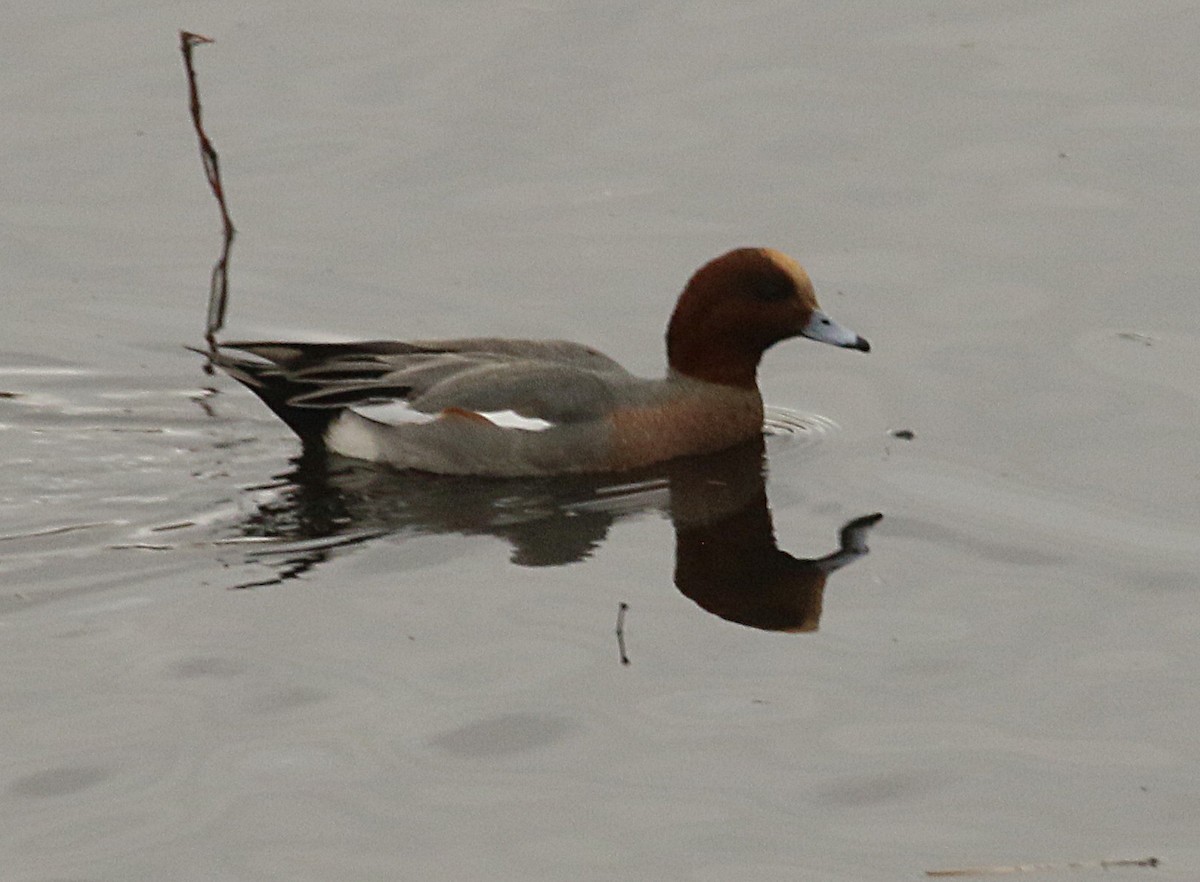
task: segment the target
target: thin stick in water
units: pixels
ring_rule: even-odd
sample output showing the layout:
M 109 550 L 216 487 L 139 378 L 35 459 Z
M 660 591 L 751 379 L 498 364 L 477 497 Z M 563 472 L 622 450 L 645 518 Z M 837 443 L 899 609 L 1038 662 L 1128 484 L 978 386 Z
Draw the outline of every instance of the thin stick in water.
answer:
M 626 651 L 624 628 L 624 624 L 626 613 L 630 606 L 624 602 L 620 602 L 618 610 L 616 628 L 616 633 L 618 644 L 620 664 L 627 666 L 631 663 Z
M 181 30 L 180 35 L 180 47 L 188 80 L 190 113 L 199 142 L 201 156 L 206 178 L 219 206 L 223 227 L 223 245 L 220 257 L 214 265 L 211 276 L 205 338 L 211 353 L 216 347 L 216 334 L 223 328 L 228 300 L 228 267 L 231 249 L 236 232 L 225 199 L 219 166 L 219 157 L 203 127 L 201 106 L 192 57 L 192 50 L 195 45 L 215 42 L 210 38 Z

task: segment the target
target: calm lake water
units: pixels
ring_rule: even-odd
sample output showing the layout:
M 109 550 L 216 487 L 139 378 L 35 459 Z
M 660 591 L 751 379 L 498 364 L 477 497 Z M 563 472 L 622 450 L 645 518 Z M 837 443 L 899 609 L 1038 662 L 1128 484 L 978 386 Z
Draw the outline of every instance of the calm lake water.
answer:
M 6 21 L 0 282 L 0 626 L 0 863 L 4 880 L 919 879 L 929 870 L 1044 863 L 1050 875 L 1183 879 L 1200 876 L 1200 660 L 1200 393 L 1196 8 L 1186 3 L 853 4 L 359 4 L 210 3 L 189 12 L 118 2 L 14 9 Z M 477 335 L 560 337 L 592 343 L 647 376 L 662 371 L 661 328 L 686 277 L 705 260 L 737 244 L 772 244 L 806 263 L 827 311 L 873 341 L 869 357 L 793 341 L 768 353 L 761 380 L 776 417 L 764 446 L 615 478 L 498 482 L 397 474 L 343 462 L 301 462 L 297 441 L 254 398 L 182 347 L 199 341 L 219 228 L 187 115 L 178 28 L 217 38 L 196 54 L 205 107 L 237 226 L 228 337 L 335 339 Z M 866 554 L 829 573 L 842 526 L 878 511 Z M 1097 868 L 1095 861 L 1153 857 L 1161 866 Z

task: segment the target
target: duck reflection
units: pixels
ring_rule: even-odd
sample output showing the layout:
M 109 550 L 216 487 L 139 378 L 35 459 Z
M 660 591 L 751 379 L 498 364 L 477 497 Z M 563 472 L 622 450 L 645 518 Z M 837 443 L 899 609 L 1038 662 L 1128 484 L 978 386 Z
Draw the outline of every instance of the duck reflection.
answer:
M 253 489 L 268 492 L 240 526 L 244 537 L 285 541 L 285 548 L 255 553 L 256 559 L 273 567 L 274 577 L 238 587 L 283 583 L 329 560 L 338 548 L 388 534 L 440 534 L 487 535 L 505 538 L 512 546 L 511 562 L 527 567 L 559 566 L 585 560 L 603 542 L 611 526 L 622 517 L 665 510 L 676 530 L 675 583 L 680 591 L 705 610 L 724 619 L 754 628 L 796 632 L 817 630 L 827 575 L 867 553 L 866 533 L 883 515 L 873 514 L 854 519 L 841 527 L 839 548 L 821 558 L 797 558 L 777 547 L 765 486 L 764 440 L 760 437 L 722 453 L 682 459 L 618 476 L 575 476 L 500 480 L 400 472 L 338 458 L 302 458 L 273 484 Z
M 742 450 L 728 459 L 719 481 L 690 469 L 672 474 L 670 511 L 676 534 L 675 584 L 681 592 L 707 611 L 732 622 L 764 630 L 800 632 L 817 630 L 822 609 L 823 593 L 828 575 L 867 553 L 866 539 L 870 528 L 883 518 L 878 512 L 848 521 L 840 530 L 840 548 L 820 558 L 797 558 L 777 547 L 766 491 L 760 444 L 757 458 Z

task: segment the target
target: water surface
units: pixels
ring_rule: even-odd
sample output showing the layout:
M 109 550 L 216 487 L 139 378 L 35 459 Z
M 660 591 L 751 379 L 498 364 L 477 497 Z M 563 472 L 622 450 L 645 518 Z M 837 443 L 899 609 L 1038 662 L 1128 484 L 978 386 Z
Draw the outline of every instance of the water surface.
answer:
M 1158 869 L 1108 869 L 1110 875 L 1194 879 L 1200 866 L 1195 632 L 1200 496 L 1196 223 L 1196 11 L 1186 3 L 1012 3 L 768 5 L 363 4 L 350 11 L 309 4 L 207 4 L 194 19 L 132 3 L 12 12 L 1 97 L 4 322 L 0 326 L 0 560 L 4 699 L 0 842 L 7 879 L 898 879 L 941 868 L 1160 856 Z M 769 353 L 762 376 L 767 399 L 808 421 L 724 470 L 628 476 L 628 481 L 502 487 L 299 462 L 296 441 L 254 400 L 181 347 L 198 342 L 218 227 L 187 120 L 175 34 L 183 26 L 218 38 L 197 60 L 237 225 L 230 337 L 545 336 L 588 341 L 646 375 L 661 370 L 661 328 L 683 280 L 703 261 L 737 244 L 772 244 L 804 261 L 829 312 L 873 341 L 869 358 L 795 341 Z M 834 552 L 842 524 L 879 510 L 869 555 L 832 574 L 787 632 L 747 626 L 704 579 L 722 568 L 685 552 L 698 528 L 765 577 Z M 628 665 L 621 664 L 614 628 L 621 603 Z

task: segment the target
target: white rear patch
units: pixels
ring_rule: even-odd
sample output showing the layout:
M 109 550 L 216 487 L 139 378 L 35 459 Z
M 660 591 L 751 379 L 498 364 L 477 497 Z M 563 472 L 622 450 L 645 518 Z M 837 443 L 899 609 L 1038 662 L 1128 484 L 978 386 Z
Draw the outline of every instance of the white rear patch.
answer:
M 347 411 L 332 420 L 324 435 L 327 448 L 331 451 L 345 456 L 378 462 L 384 461 L 374 433 L 385 427 L 375 426 L 352 411 Z

